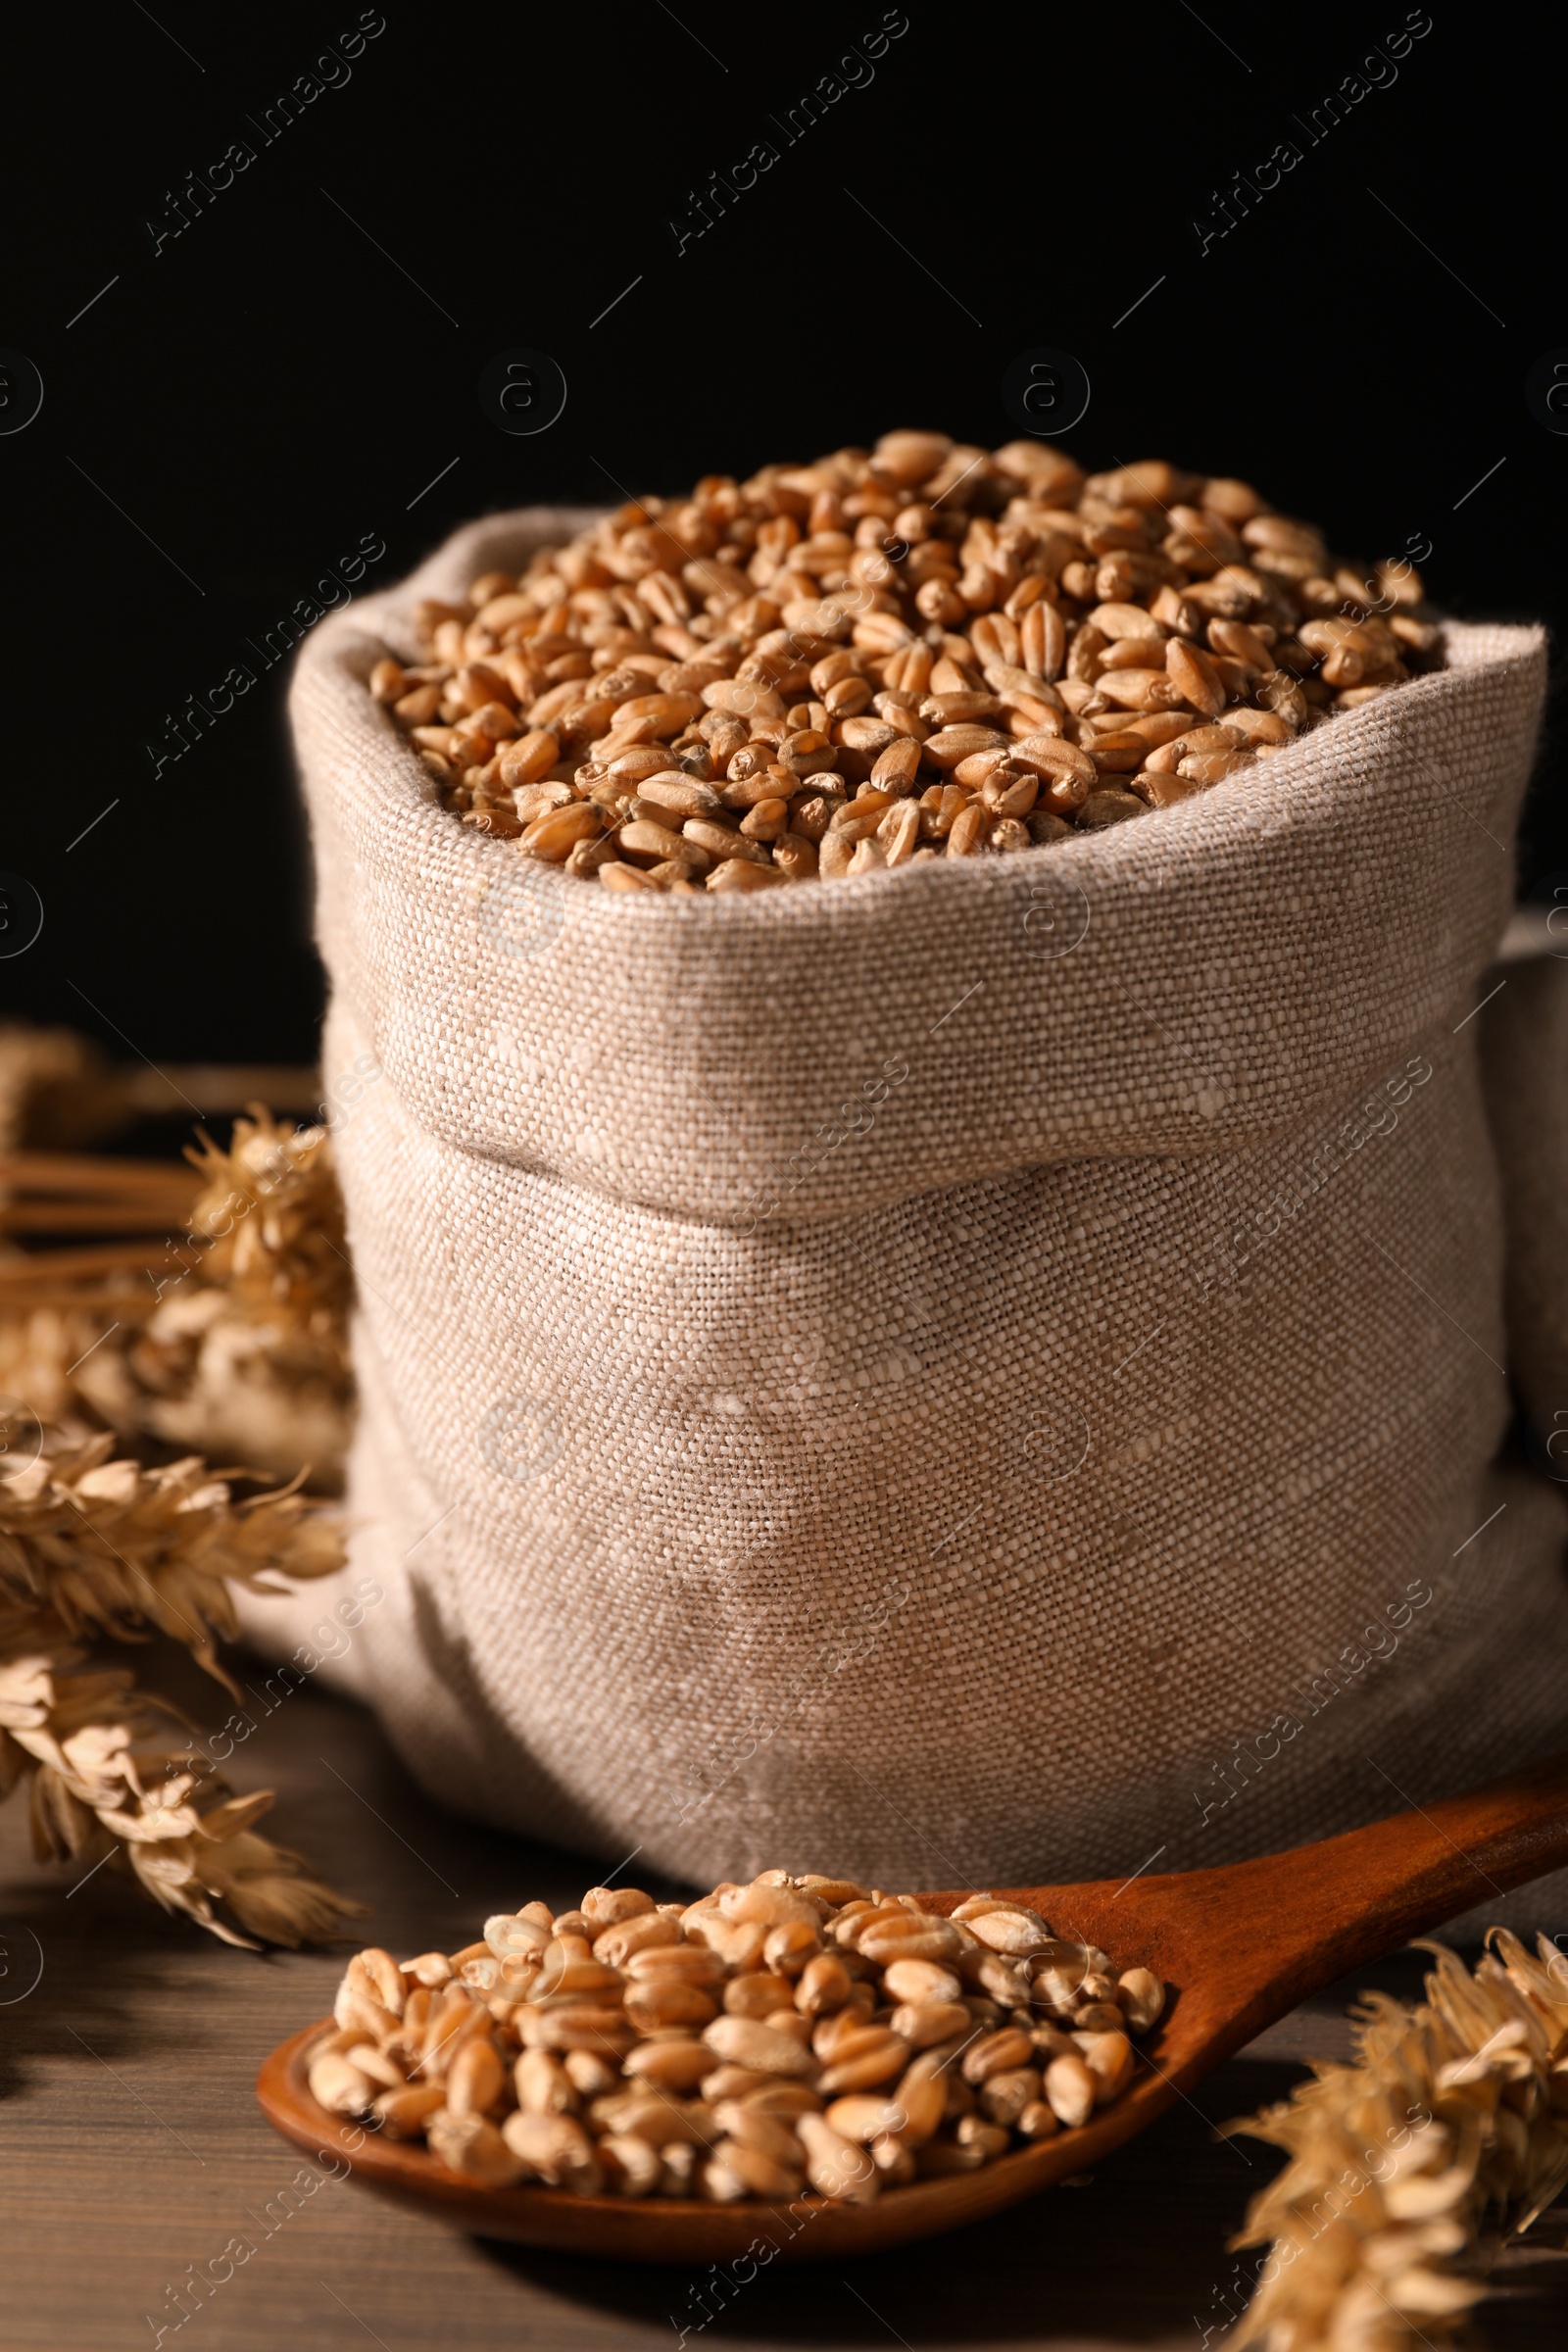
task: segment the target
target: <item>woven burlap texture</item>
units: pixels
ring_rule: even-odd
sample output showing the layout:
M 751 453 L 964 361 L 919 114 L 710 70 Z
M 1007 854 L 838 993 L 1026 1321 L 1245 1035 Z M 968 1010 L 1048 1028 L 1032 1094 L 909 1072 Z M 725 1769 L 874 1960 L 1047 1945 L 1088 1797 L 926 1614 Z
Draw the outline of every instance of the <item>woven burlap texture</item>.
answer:
M 1541 1754 L 1562 1736 L 1568 1658 L 1562 1497 L 1546 1479 L 1493 1467 L 1507 1421 L 1499 1187 L 1478 1081 L 1476 1004 L 1510 903 L 1512 830 L 1532 753 L 1544 671 L 1539 631 L 1455 626 L 1446 669 L 1368 706 L 1175 809 L 1053 849 L 724 901 L 615 896 L 538 869 L 454 819 L 363 683 L 385 646 L 412 653 L 411 612 L 583 519 L 537 509 L 472 525 L 401 587 L 328 618 L 302 649 L 291 706 L 318 855 L 319 939 L 332 986 L 324 1074 L 371 1073 L 336 1125 L 360 1302 L 355 1569 L 385 1588 L 344 1667 L 425 1782 L 460 1808 L 553 1840 L 704 1883 L 775 1865 L 850 1870 L 885 1885 L 958 1886 L 1213 1863 L 1346 1828 Z
M 1550 1475 L 1568 1481 L 1568 923 L 1554 917 L 1541 935 L 1545 954 L 1507 972 L 1504 986 L 1487 1008 L 1483 1067 L 1488 1108 L 1501 1167 L 1507 1242 L 1505 1285 L 1510 1369 L 1535 1425 L 1541 1461 Z

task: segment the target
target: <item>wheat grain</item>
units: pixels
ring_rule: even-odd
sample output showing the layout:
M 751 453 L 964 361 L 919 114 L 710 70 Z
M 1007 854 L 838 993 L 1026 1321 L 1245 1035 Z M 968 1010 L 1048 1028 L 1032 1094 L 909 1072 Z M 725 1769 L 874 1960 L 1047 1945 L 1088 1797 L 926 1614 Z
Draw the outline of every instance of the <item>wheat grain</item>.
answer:
M 369 686 L 436 776 L 446 806 L 507 848 L 618 891 L 728 892 L 1044 847 L 1181 802 L 1441 660 L 1442 637 L 1408 564 L 1345 565 L 1311 525 L 1272 512 L 1250 485 L 1150 461 L 1092 476 L 1047 444 L 1022 440 L 991 453 L 904 429 L 802 466 L 769 465 L 744 482 L 711 474 L 685 499 L 638 498 L 531 561 L 518 579 L 495 571 L 475 582 L 466 607 L 428 603 L 418 612 L 419 662 L 379 661 Z M 712 820 L 705 793 L 750 818 L 728 850 L 685 828 L 675 849 L 645 834 L 657 810 Z M 858 805 L 883 792 L 921 809 L 893 827 L 861 828 Z M 1165 761 L 1153 752 L 1214 721 L 1221 739 Z M 669 780 L 638 809 L 603 787 L 653 780 Z M 1035 795 L 998 766 L 1000 761 L 1039 778 Z M 848 839 L 828 848 L 822 803 Z M 767 878 L 731 871 L 743 856 Z
M 316 2048 L 311 2087 L 325 2108 L 381 2115 L 400 2137 L 420 2137 L 450 2170 L 479 2181 L 534 2180 L 568 2191 L 734 2200 L 817 2194 L 863 2200 L 917 2178 L 977 2168 L 1016 2145 L 1081 2125 L 1124 2090 L 1137 2063 L 1129 2035 L 1150 2029 L 1163 2008 L 1164 1989 L 1147 1968 L 1113 1979 L 1103 1952 L 1056 1936 L 1036 1913 L 992 1895 L 970 1897 L 951 1920 L 846 1881 L 770 1871 L 749 1885 L 724 1885 L 693 1904 L 658 1904 L 642 1889 L 590 1889 L 579 1909 L 553 1917 L 539 1902 L 487 1921 L 483 1942 L 403 1965 L 372 1949 L 351 1960 L 335 2005 L 338 2033 Z

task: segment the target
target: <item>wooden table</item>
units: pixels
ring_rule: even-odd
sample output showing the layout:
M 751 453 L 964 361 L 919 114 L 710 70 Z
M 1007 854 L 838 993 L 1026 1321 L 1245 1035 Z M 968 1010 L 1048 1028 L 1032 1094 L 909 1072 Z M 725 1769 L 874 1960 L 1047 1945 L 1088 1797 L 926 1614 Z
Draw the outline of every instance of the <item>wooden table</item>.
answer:
M 1216 2141 L 1213 2124 L 1286 2093 L 1306 2056 L 1347 2054 L 1346 1984 L 1295 2013 L 1207 2081 L 1200 2093 L 1077 2187 L 1058 2190 L 970 2230 L 859 2264 L 760 2273 L 720 2311 L 697 2275 L 574 2261 L 460 2237 L 339 2180 L 317 2178 L 262 2119 L 250 2090 L 259 2058 L 287 2033 L 329 2008 L 342 1957 L 238 1953 L 159 1913 L 106 1869 L 81 1886 L 29 1860 L 24 1803 L 15 1799 L 0 1816 L 0 2352 L 124 2352 L 162 2342 L 191 2352 L 295 2352 L 377 2343 L 386 2352 L 488 2352 L 513 2343 L 561 2352 L 617 2352 L 716 2342 L 816 2347 L 1051 2347 L 1053 2352 L 1196 2352 L 1220 2342 L 1248 2260 L 1225 2251 L 1249 2199 L 1278 2160 L 1260 2143 Z M 369 1717 L 306 1686 L 265 1717 L 230 1770 L 235 1787 L 279 1789 L 272 1829 L 373 1908 L 365 1934 L 401 1952 L 471 1939 L 486 1915 L 536 1894 L 564 1904 L 596 1878 L 595 1866 L 454 1820 L 416 1789 Z M 1498 2352 L 1536 2352 L 1568 2334 L 1567 2208 L 1504 2264 L 1481 2334 Z M 233 2240 L 255 2247 L 182 2325 L 171 2290 Z M 229 1711 L 214 1685 L 165 1659 L 156 1678 L 213 1729 Z M 1359 1978 L 1413 1993 L 1420 1968 L 1406 1955 Z

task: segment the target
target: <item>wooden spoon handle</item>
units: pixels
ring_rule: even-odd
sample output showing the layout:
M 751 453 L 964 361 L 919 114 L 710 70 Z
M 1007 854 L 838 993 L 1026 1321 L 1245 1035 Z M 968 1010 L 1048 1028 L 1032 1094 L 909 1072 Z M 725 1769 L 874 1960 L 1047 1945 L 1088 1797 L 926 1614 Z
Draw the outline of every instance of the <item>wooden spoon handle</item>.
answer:
M 1136 1929 L 1155 1953 L 1168 1952 L 1171 1978 L 1201 1986 L 1195 1998 L 1206 2012 L 1221 2056 L 1309 1993 L 1460 1913 L 1497 1900 L 1510 1890 L 1568 1863 L 1568 1753 L 1461 1795 L 1398 1812 L 1372 1825 L 1309 1846 L 1220 1869 L 1141 1880 L 1121 1890 L 1096 1888 L 1090 1904 L 1107 1949 Z M 1188 1946 L 1203 1951 L 1200 1969 L 1182 1967 Z M 1404 1795 L 1391 1780 L 1391 1796 Z
M 1347 1968 L 1391 1948 L 1442 1919 L 1484 1904 L 1568 1862 L 1568 1757 L 1566 1752 L 1464 1794 L 1401 1812 L 1281 1860 L 1264 1859 L 1251 1867 L 1272 1881 L 1275 1905 L 1305 1927 L 1332 1934 L 1345 1947 Z M 1405 1792 L 1390 1780 L 1390 1795 L 1402 1798 Z

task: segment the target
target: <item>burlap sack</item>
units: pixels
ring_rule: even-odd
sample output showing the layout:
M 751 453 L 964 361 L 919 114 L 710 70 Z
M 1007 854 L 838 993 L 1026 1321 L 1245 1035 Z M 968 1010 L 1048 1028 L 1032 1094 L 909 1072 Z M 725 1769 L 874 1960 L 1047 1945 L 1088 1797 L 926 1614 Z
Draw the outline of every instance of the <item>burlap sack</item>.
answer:
M 1510 1370 L 1533 1424 L 1537 1460 L 1549 1476 L 1568 1483 L 1568 939 L 1555 921 L 1539 929 L 1540 959 L 1515 965 L 1498 975 L 1501 986 L 1487 1010 L 1482 1063 L 1488 1110 L 1500 1162 L 1506 1232 L 1505 1290 Z
M 344 1664 L 424 1782 L 461 1808 L 605 1857 L 706 1882 L 773 1865 L 845 1869 L 890 1884 L 952 1886 L 1197 1865 L 1297 1842 L 1456 1788 L 1560 1742 L 1568 1690 L 1563 1498 L 1546 1478 L 1493 1467 L 1507 1420 L 1498 1180 L 1478 1083 L 1476 1003 L 1510 903 L 1510 841 L 1543 694 L 1543 640 L 1525 627 L 1454 627 L 1449 665 L 1169 812 L 1047 851 L 722 901 L 622 898 L 535 869 L 449 816 L 363 682 L 384 643 L 408 652 L 410 611 L 582 519 L 535 510 L 466 529 L 406 585 L 328 619 L 302 651 L 292 708 L 318 851 L 319 939 L 333 987 L 326 1054 L 360 1294 L 356 1568 L 385 1588 Z

